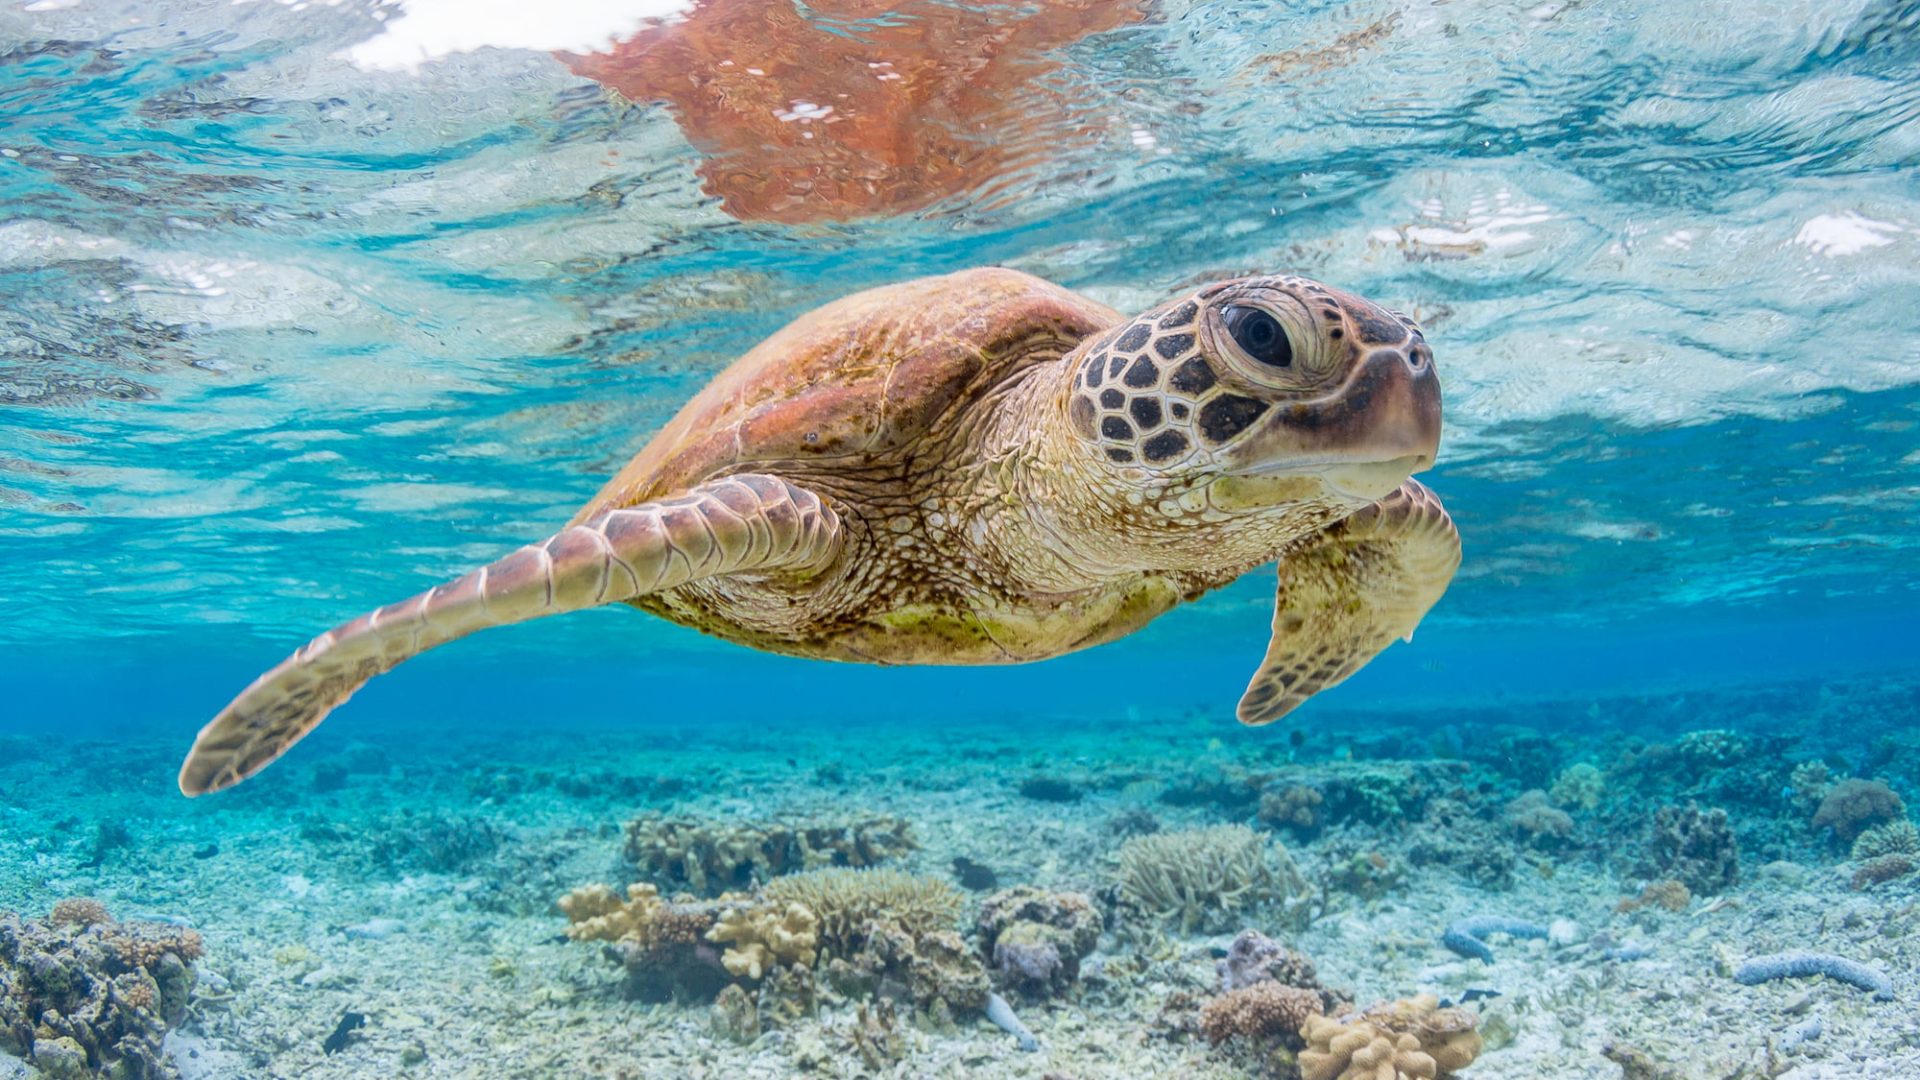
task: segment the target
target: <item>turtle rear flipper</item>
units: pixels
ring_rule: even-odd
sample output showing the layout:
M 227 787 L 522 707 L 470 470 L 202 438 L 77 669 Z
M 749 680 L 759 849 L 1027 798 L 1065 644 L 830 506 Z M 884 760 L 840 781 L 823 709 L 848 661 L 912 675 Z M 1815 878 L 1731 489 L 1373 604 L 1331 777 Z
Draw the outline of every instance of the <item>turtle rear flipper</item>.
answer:
M 603 512 L 451 582 L 371 612 L 320 635 L 260 677 L 201 730 L 181 769 L 178 786 L 189 796 L 227 788 L 265 767 L 311 730 L 366 681 L 417 654 L 480 629 L 657 593 L 698 579 L 745 571 L 806 570 L 826 566 L 841 550 L 839 517 L 816 494 L 769 475 L 744 474 L 702 484 L 681 496 Z
M 1281 559 L 1272 634 L 1264 660 L 1238 704 L 1238 719 L 1255 726 L 1279 719 L 1315 693 L 1339 684 L 1397 639 L 1409 639 L 1420 620 L 1445 591 L 1461 561 L 1460 541 L 1452 522 L 1433 492 L 1411 479 L 1388 496 L 1329 527 Z

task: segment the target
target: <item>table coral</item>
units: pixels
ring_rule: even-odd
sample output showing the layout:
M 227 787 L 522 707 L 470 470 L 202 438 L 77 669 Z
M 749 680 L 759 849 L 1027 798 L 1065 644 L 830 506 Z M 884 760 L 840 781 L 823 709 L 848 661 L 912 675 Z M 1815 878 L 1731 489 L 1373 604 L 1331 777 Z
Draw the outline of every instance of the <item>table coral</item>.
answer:
M 1474 1012 L 1458 1008 L 1441 1009 L 1433 995 L 1420 996 L 1374 1007 L 1360 1016 L 1337 1019 L 1324 1016 L 1308 1016 L 1300 1032 L 1308 1045 L 1297 1056 L 1302 1080 L 1429 1080 L 1450 1075 L 1469 1065 L 1480 1053 L 1482 1044 Z
M 1154 922 L 1176 924 L 1181 933 L 1227 930 L 1246 913 L 1279 905 L 1290 913 L 1304 910 L 1308 889 L 1301 874 L 1284 848 L 1269 844 L 1268 837 L 1238 824 L 1156 834 L 1131 839 L 1121 846 L 1118 885 L 1121 899 L 1128 908 Z
M 705 935 L 708 941 L 731 944 L 722 957 L 722 964 L 734 976 L 759 981 L 772 967 L 789 965 L 812 966 L 816 956 L 818 920 L 805 905 L 791 901 L 783 906 L 727 907 Z
M 647 814 L 631 820 L 626 827 L 625 857 L 646 875 L 708 897 L 730 889 L 744 889 L 784 874 L 828 867 L 868 867 L 902 856 L 916 847 L 907 821 L 885 815 L 848 821 L 741 823 Z

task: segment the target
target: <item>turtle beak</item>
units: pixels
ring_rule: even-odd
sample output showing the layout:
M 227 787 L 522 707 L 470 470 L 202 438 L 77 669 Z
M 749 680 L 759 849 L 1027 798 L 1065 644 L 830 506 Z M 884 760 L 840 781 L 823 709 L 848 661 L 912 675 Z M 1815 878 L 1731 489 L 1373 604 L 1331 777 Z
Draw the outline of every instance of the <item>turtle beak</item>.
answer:
M 1232 451 L 1228 469 L 1249 476 L 1317 476 L 1334 495 L 1364 503 L 1380 499 L 1436 460 L 1441 427 L 1440 387 L 1429 347 L 1417 336 L 1398 345 L 1374 347 L 1357 360 L 1343 384 L 1313 400 L 1279 401 L 1253 433 Z

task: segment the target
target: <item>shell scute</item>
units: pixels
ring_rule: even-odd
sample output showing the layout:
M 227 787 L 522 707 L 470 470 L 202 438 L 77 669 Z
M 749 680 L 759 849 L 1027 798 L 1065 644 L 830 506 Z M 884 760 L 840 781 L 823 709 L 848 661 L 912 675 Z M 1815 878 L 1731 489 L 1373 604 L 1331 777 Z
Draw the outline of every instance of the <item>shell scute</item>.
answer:
M 744 354 L 699 392 L 575 518 L 655 499 L 731 471 L 778 469 L 779 463 L 872 457 L 900 450 L 925 437 L 951 408 L 1035 359 L 1060 355 L 1087 336 L 1117 324 L 1122 317 L 1111 309 L 1019 270 L 986 268 L 871 289 L 828 304 L 793 322 Z

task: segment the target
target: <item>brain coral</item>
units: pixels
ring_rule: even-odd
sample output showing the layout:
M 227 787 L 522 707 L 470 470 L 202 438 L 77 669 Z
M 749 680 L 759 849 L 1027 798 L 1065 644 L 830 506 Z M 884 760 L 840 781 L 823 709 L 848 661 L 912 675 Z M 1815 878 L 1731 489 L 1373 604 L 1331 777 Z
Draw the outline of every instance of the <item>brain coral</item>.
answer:
M 1434 1080 L 1462 1070 L 1478 1056 L 1482 1045 L 1474 1012 L 1460 1009 L 1441 1009 L 1429 994 L 1377 1006 L 1360 1016 L 1340 1020 L 1322 1016 L 1307 1017 L 1301 1032 L 1308 1046 L 1297 1055 L 1302 1080 Z

